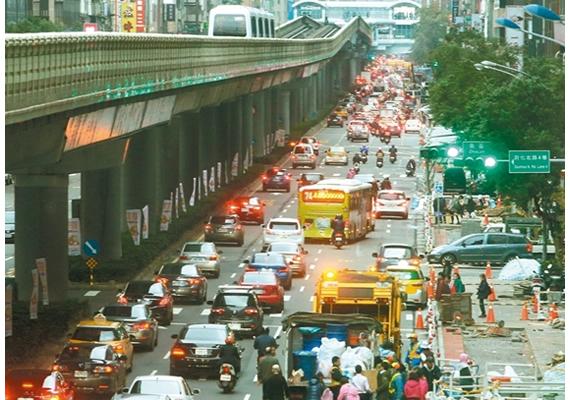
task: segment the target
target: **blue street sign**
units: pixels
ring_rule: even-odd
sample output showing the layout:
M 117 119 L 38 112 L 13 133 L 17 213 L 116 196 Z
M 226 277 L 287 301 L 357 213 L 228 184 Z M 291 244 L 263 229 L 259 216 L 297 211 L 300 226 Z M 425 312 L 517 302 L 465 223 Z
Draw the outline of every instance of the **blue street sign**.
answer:
M 83 245 L 83 250 L 85 254 L 86 255 L 90 257 L 97 256 L 99 253 L 100 249 L 100 245 L 98 241 L 93 239 L 89 240 L 86 240 Z

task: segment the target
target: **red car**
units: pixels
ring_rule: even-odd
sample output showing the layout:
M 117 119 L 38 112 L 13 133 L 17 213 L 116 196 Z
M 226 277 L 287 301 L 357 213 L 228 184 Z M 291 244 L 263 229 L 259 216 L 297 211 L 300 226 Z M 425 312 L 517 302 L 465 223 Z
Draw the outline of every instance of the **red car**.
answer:
M 283 311 L 284 307 L 284 290 L 274 272 L 268 271 L 250 271 L 245 273 L 239 278 L 238 285 L 246 287 L 253 287 L 258 299 L 258 300 L 263 308 L 269 308 L 273 312 L 279 313 Z
M 226 204 L 227 213 L 231 215 L 237 215 L 242 222 L 248 221 L 249 222 L 255 222 L 259 224 L 264 224 L 264 218 L 265 202 L 261 201 L 258 197 L 245 196 L 241 196 L 233 199 Z

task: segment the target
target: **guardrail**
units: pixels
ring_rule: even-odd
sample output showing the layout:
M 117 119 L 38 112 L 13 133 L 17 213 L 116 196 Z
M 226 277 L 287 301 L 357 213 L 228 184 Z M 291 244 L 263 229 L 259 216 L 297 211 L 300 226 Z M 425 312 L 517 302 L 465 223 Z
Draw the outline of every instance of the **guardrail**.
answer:
M 217 38 L 187 35 L 132 34 L 110 33 L 75 33 L 7 34 L 5 42 L 6 125 L 38 117 L 100 102 L 169 90 L 310 64 L 332 58 L 355 34 L 360 33 L 366 42 L 371 43 L 371 28 L 360 18 L 355 18 L 330 38 L 304 40 L 276 39 Z

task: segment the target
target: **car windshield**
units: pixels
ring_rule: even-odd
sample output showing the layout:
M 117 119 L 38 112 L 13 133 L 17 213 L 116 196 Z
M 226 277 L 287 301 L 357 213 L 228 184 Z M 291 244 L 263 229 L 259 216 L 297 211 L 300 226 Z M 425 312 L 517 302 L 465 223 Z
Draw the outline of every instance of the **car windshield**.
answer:
M 160 272 L 161 272 L 161 274 L 175 275 L 179 275 L 181 272 L 181 268 L 186 264 L 177 264 L 171 263 L 173 264 L 165 264 L 162 268 Z
M 187 276 L 194 276 L 192 277 L 200 276 L 200 270 L 193 264 L 188 264 L 183 266 L 181 270 L 180 275 Z
M 392 270 L 388 269 L 387 271 L 389 275 L 396 277 L 401 280 L 418 280 L 422 279 L 422 278 L 418 270 Z
M 127 296 L 132 295 L 143 295 L 148 294 L 151 287 L 155 282 L 151 281 L 135 281 L 137 282 L 132 282 L 128 283 L 125 293 Z
M 334 154 L 343 153 L 343 154 L 345 153 L 345 149 L 342 147 L 332 147 L 330 150 L 330 152 Z
M 297 154 L 302 154 L 309 153 L 308 147 L 304 146 L 297 146 L 296 148 L 295 146 L 294 153 Z
M 204 249 L 205 251 L 205 247 L 203 243 L 187 243 L 189 244 L 185 244 L 183 251 L 183 252 L 188 253 L 198 253 L 203 252 Z
M 274 274 L 268 273 L 245 273 L 243 279 L 243 284 L 276 284 L 276 279 Z
M 86 360 L 90 358 L 91 352 L 93 348 L 98 345 L 88 346 L 75 346 L 71 345 L 65 347 L 60 354 L 58 358 L 59 363 L 60 362 L 73 361 Z
M 389 193 L 385 192 L 379 194 L 379 198 L 383 200 L 403 200 L 405 199 L 405 195 L 402 193 Z
M 383 257 L 385 258 L 389 258 L 406 259 L 411 257 L 411 249 L 406 247 L 386 247 L 384 248 Z
M 224 343 L 227 333 L 225 329 L 215 329 L 207 327 L 189 327 L 186 331 L 183 340 L 188 341 L 211 341 L 217 343 Z
M 139 380 L 134 383 L 132 389 L 129 393 L 136 394 L 178 395 L 185 394 L 182 390 L 182 386 L 178 381 L 163 379 L 158 379 L 154 380 Z
M 117 331 L 112 328 L 88 327 L 77 327 L 73 335 L 72 339 L 84 341 L 97 342 L 102 342 L 120 340 L 120 337 Z
M 298 222 L 285 222 L 281 221 L 277 222 L 278 221 L 273 221 L 269 223 L 269 229 L 276 230 L 294 231 L 299 229 L 299 225 Z
M 213 305 L 215 307 L 243 308 L 247 307 L 250 303 L 249 298 L 250 300 L 250 294 L 224 294 L 216 297 L 216 299 Z
M 129 318 L 144 319 L 147 317 L 144 306 L 118 306 L 112 305 L 104 307 L 102 314 L 107 317 L 124 318 Z
M 305 180 L 310 181 L 318 181 L 322 179 L 320 174 L 304 174 L 303 176 Z
M 269 253 L 258 253 L 253 256 L 252 260 L 252 264 L 265 265 L 283 265 L 284 263 L 283 256 L 279 254 Z
M 297 244 L 293 243 L 285 242 L 281 242 L 283 243 L 274 243 L 270 245 L 270 251 L 272 252 L 287 253 L 297 253 Z
M 211 224 L 220 225 L 231 225 L 236 223 L 236 219 L 235 217 L 227 216 L 215 216 L 211 218 L 210 222 Z

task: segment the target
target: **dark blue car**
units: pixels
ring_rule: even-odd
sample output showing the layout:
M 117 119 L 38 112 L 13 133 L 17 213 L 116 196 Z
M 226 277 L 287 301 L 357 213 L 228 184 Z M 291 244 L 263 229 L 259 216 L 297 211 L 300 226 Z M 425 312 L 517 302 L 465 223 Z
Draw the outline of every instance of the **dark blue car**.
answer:
M 291 289 L 292 283 L 292 272 L 290 264 L 288 263 L 283 255 L 279 253 L 274 253 L 268 252 L 266 253 L 255 253 L 251 260 L 244 260 L 245 265 L 245 271 L 257 271 L 270 270 L 275 272 L 282 286 L 287 290 Z

